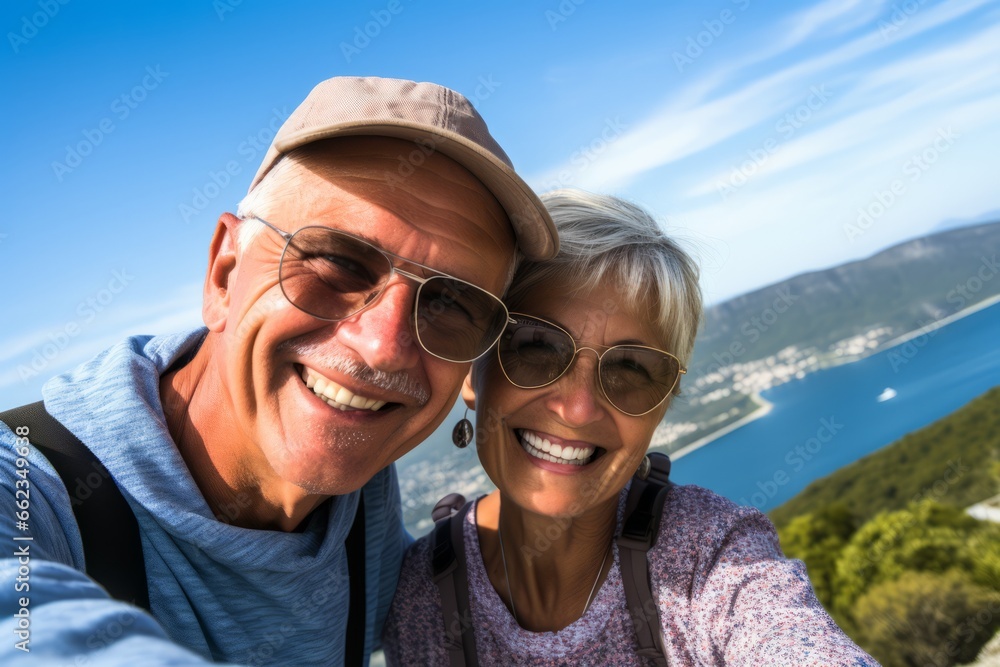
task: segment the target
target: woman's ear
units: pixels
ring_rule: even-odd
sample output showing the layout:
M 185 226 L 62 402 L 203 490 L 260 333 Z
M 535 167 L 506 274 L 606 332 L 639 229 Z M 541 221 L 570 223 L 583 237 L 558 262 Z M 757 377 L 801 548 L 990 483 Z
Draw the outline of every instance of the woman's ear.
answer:
M 462 398 L 469 409 L 474 410 L 476 406 L 475 403 L 476 398 L 475 391 L 473 387 L 475 368 L 474 364 L 470 369 L 464 380 L 461 392 Z

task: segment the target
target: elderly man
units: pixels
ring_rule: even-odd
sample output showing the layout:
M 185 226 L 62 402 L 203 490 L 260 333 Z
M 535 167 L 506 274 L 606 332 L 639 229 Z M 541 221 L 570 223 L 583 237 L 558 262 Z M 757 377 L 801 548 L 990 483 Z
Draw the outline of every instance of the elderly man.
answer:
M 16 657 L 75 664 L 189 664 L 207 660 L 243 663 L 323 664 L 364 663 L 375 646 L 408 538 L 402 527 L 393 462 L 427 437 L 449 412 L 471 361 L 493 346 L 508 316 L 500 300 L 519 251 L 534 258 L 551 256 L 557 243 L 551 220 L 465 98 L 437 85 L 382 79 L 337 78 L 320 83 L 280 129 L 236 215 L 222 214 L 211 242 L 203 296 L 204 329 L 174 335 L 132 337 L 78 368 L 45 384 L 44 409 L 72 434 L 50 436 L 37 416 L 5 412 L 0 430 L 3 497 L 3 664 Z M 85 520 L 80 513 L 111 487 L 127 501 L 126 519 L 106 514 Z M 58 449 L 76 436 L 90 465 L 67 473 Z M 119 597 L 144 603 L 147 590 L 149 613 L 110 597 L 98 583 L 117 589 Z M 134 514 L 138 539 L 119 535 Z M 138 566 L 139 585 L 118 580 Z

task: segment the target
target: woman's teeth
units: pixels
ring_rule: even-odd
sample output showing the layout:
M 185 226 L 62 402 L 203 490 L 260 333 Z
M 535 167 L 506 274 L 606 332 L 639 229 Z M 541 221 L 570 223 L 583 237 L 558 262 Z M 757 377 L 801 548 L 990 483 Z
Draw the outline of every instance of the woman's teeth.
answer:
M 559 444 L 552 444 L 549 440 L 529 431 L 520 431 L 520 441 L 523 447 L 530 455 L 550 462 L 577 465 L 585 465 L 595 452 L 595 447 L 579 447 L 563 446 Z
M 320 398 L 331 406 L 343 411 L 350 410 L 367 410 L 376 411 L 385 405 L 386 401 L 367 398 L 353 393 L 344 387 L 336 383 L 308 368 L 303 366 L 301 376 L 307 386 Z

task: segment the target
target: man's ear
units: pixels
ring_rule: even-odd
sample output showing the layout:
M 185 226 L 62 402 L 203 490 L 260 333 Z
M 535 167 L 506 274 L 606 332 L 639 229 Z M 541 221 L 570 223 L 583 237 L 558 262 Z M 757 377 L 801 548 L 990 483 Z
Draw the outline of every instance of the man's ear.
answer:
M 236 230 L 241 221 L 230 213 L 225 213 L 220 216 L 210 245 L 208 269 L 203 290 L 203 321 L 212 332 L 222 332 L 226 326 L 230 303 L 230 284 L 235 277 L 238 255 L 236 240 Z
M 470 369 L 463 382 L 461 393 L 463 400 L 471 411 L 476 409 L 475 401 L 476 399 L 475 391 L 473 387 L 474 374 L 475 370 L 475 364 Z

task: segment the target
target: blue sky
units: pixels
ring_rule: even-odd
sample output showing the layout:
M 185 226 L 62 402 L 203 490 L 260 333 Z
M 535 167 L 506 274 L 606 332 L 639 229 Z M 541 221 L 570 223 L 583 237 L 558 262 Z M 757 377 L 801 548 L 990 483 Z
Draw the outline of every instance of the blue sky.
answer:
M 629 197 L 652 209 L 702 263 L 706 297 L 712 303 L 792 275 L 858 258 L 951 221 L 1000 218 L 1000 190 L 994 166 L 1000 129 L 1000 3 L 980 0 L 764 2 L 757 0 L 610 3 L 587 0 L 520 3 L 472 3 L 389 0 L 350 3 L 213 0 L 158 2 L 4 1 L 0 14 L 5 39 L 0 51 L 10 154 L 2 165 L 6 196 L 0 230 L 6 324 L 0 335 L 0 406 L 36 400 L 43 381 L 129 334 L 169 332 L 200 323 L 200 292 L 211 231 L 220 212 L 236 210 L 275 128 L 316 82 L 334 75 L 376 75 L 433 81 L 455 88 L 473 99 L 520 172 L 539 190 L 568 184 Z

